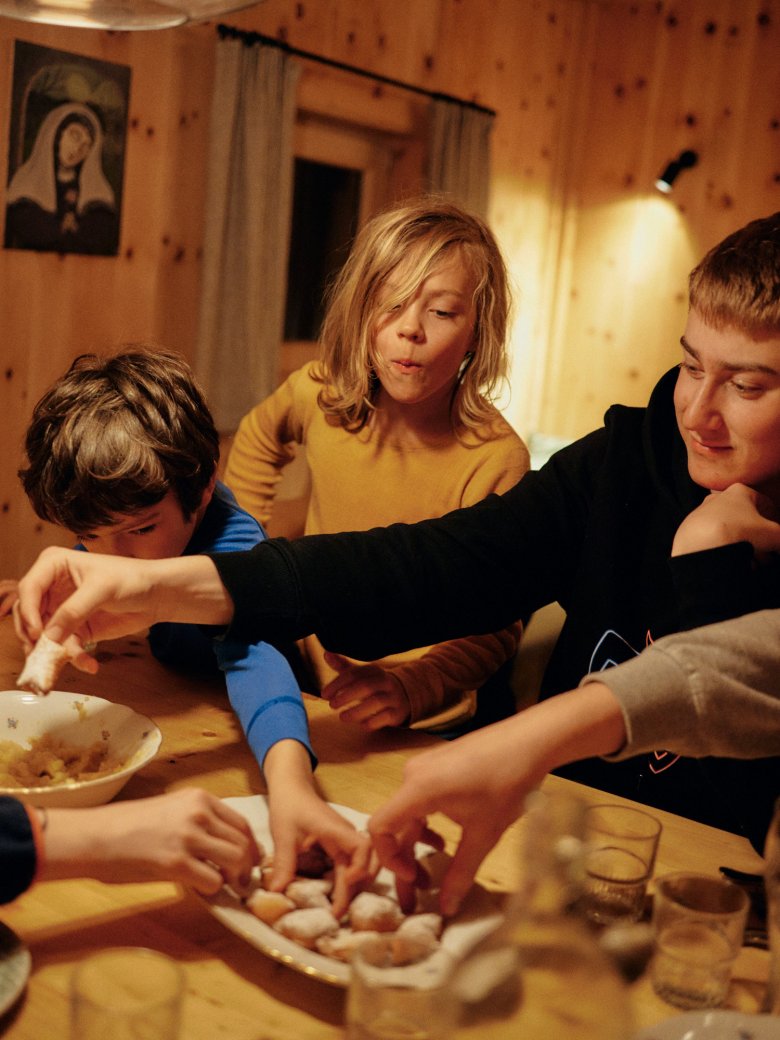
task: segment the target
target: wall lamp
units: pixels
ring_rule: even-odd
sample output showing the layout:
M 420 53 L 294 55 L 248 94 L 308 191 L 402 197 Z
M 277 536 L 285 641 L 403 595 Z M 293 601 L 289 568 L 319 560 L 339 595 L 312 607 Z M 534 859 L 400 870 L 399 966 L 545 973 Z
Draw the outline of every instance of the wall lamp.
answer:
M 669 162 L 659 177 L 655 182 L 655 187 L 663 193 L 668 194 L 672 191 L 672 187 L 674 182 L 681 172 L 696 165 L 699 157 L 697 152 L 690 150 L 683 150 L 676 159 Z

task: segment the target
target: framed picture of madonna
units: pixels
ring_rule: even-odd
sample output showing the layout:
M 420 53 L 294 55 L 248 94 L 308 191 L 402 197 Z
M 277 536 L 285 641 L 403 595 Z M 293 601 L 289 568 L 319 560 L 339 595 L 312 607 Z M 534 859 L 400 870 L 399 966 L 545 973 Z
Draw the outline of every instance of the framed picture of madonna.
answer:
M 15 44 L 8 153 L 8 179 L 5 202 L 4 248 L 112 256 L 118 254 L 131 68 L 16 40 Z

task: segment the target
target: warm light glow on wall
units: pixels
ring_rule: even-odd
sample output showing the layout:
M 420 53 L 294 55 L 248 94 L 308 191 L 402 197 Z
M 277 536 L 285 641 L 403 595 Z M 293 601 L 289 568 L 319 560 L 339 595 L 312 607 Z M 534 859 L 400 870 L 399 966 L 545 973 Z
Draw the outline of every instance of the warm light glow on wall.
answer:
M 648 195 L 611 207 L 620 212 L 624 221 L 625 239 L 622 248 L 625 254 L 625 273 L 629 285 L 648 286 L 658 279 L 668 265 L 670 254 L 677 253 L 679 237 L 687 238 L 687 233 L 683 219 L 677 209 L 656 195 Z
M 543 192 L 534 190 L 525 178 L 513 173 L 493 177 L 490 219 L 507 264 L 514 302 L 508 341 L 508 350 L 511 368 L 509 384 L 496 403 L 507 419 L 522 436 L 526 437 L 536 428 L 542 400 L 544 365 L 551 322 L 548 312 L 550 301 L 550 277 L 557 265 L 557 256 L 549 256 L 551 219 L 549 200 Z
M 606 409 L 613 403 L 644 406 L 658 377 L 680 360 L 679 338 L 684 329 L 687 312 L 687 276 L 701 253 L 681 212 L 656 193 L 556 213 L 548 204 L 526 236 L 518 230 L 515 244 L 509 243 L 508 261 L 520 284 L 519 312 L 513 332 L 512 404 L 504 413 L 522 435 L 536 433 L 575 439 L 600 426 Z

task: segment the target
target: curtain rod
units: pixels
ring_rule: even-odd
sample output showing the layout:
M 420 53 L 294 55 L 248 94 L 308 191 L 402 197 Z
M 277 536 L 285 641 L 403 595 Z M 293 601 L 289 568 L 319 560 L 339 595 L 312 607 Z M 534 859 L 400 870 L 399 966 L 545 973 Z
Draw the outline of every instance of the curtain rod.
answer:
M 220 23 L 217 27 L 217 31 L 221 38 L 231 38 L 241 40 L 248 46 L 260 43 L 281 49 L 292 55 L 316 62 L 340 70 L 355 74 L 375 81 L 434 99 L 452 102 L 494 117 L 497 113 L 493 109 L 440 92 L 436 92 L 342 62 L 327 58 L 292 46 L 283 41 L 252 31 L 246 31 Z

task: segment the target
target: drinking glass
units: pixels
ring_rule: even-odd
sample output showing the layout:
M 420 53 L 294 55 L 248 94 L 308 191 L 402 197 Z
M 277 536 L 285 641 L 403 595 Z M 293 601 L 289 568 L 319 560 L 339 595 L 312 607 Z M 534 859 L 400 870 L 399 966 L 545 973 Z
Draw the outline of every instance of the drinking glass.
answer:
M 587 846 L 583 898 L 585 913 L 591 921 L 600 925 L 609 925 L 619 921 L 637 921 L 643 913 L 648 882 L 652 875 L 662 827 L 657 819 L 645 811 L 616 804 L 601 804 L 589 808 L 586 815 L 586 834 Z
M 389 937 L 368 940 L 358 948 L 352 960 L 346 1010 L 347 1040 L 450 1040 L 457 1024 L 458 1004 L 450 988 L 453 963 L 449 954 L 441 948 L 414 963 L 397 965 L 394 940 Z
M 70 999 L 72 1040 L 166 1040 L 178 1040 L 185 974 L 180 965 L 163 954 L 148 949 L 127 947 L 107 949 L 91 956 L 75 967 L 71 981 Z
M 716 1007 L 722 1004 L 727 995 L 733 964 L 741 946 L 750 901 L 744 890 L 722 878 L 693 873 L 676 873 L 659 878 L 656 884 L 653 915 L 655 947 L 651 968 L 653 986 L 657 994 L 672 1005 L 686 1010 Z

